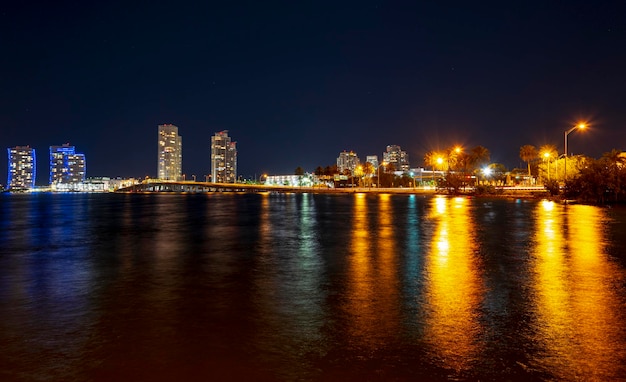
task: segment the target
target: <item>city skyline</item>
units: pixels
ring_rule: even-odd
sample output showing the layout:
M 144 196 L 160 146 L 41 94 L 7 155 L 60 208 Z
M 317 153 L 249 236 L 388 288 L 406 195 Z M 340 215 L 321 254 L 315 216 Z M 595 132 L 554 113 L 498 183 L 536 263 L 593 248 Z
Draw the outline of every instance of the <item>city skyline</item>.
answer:
M 621 19 L 626 9 L 620 2 L 600 5 L 579 1 L 557 4 L 528 2 L 517 4 L 451 2 L 428 4 L 370 1 L 303 4 L 281 3 L 216 3 L 143 6 L 112 1 L 105 4 L 9 4 L 0 13 L 5 59 L 0 62 L 0 70 L 6 74 L 0 92 L 0 147 L 27 145 L 41 149 L 55 142 L 72 142 L 90 158 L 90 176 L 156 176 L 152 141 L 154 126 L 168 120 L 186 130 L 184 174 L 207 174 L 207 152 L 213 131 L 229 130 L 236 133 L 239 148 L 238 173 L 247 178 L 264 173 L 288 173 L 298 166 L 308 170 L 332 164 L 338 152 L 349 149 L 363 155 L 380 154 L 380 147 L 390 143 L 401 146 L 413 163 L 419 164 L 427 152 L 457 145 L 466 147 L 485 146 L 492 153 L 492 160 L 511 168 L 525 166 L 518 154 L 520 146 L 554 144 L 562 154 L 563 134 L 579 120 L 590 121 L 590 131 L 570 136 L 569 152 L 596 157 L 612 149 L 626 149 L 626 114 L 622 109 L 626 76 L 622 69 L 626 66 L 626 30 Z M 118 149 L 120 155 L 110 156 L 111 147 Z M 6 168 L 7 157 L 1 157 L 0 167 Z M 39 172 L 38 183 L 47 175 Z

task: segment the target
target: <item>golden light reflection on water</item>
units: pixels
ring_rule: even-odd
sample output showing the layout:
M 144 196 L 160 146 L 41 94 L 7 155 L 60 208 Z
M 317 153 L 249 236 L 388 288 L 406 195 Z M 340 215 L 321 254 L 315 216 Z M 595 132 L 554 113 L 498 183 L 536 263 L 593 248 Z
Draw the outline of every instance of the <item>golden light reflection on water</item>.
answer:
M 433 235 L 426 256 L 427 300 L 424 337 L 435 356 L 445 366 L 458 371 L 468 369 L 481 350 L 477 340 L 480 335 L 480 328 L 478 310 L 482 299 L 483 291 L 479 274 L 477 260 L 474 254 L 477 245 L 473 230 L 473 224 L 468 201 L 464 198 L 455 198 L 437 197 L 432 199 L 428 220 L 433 224 L 432 229 Z
M 390 195 L 380 195 L 378 202 L 377 220 L 374 225 L 370 225 L 370 216 L 368 210 L 367 198 L 365 194 L 356 194 L 355 198 L 351 237 L 349 271 L 348 313 L 352 322 L 350 326 L 353 337 L 357 339 L 361 345 L 371 348 L 380 348 L 384 346 L 385 340 L 398 334 L 399 311 L 397 269 L 397 251 L 394 236 L 394 218 L 391 202 Z
M 535 240 L 534 288 L 536 292 L 536 342 L 540 345 L 542 353 L 536 360 L 536 365 L 559 378 L 570 379 L 595 380 L 613 379 L 625 371 L 622 365 L 626 355 L 619 345 L 621 338 L 620 299 L 612 285 L 623 282 L 621 272 L 608 258 L 604 248 L 607 240 L 602 228 L 607 219 L 602 209 L 594 206 L 575 205 L 566 207 L 544 200 L 536 209 L 537 226 Z

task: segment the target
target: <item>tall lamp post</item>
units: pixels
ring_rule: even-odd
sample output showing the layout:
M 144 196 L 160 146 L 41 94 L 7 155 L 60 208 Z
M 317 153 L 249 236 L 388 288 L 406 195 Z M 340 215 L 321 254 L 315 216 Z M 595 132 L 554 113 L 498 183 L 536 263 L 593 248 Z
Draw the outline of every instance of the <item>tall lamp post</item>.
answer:
M 567 141 L 568 135 L 572 132 L 577 129 L 582 129 L 586 128 L 586 124 L 584 123 L 579 123 L 570 129 L 566 131 L 565 130 L 564 139 L 564 182 L 566 181 L 567 175 L 567 158 L 568 154 Z

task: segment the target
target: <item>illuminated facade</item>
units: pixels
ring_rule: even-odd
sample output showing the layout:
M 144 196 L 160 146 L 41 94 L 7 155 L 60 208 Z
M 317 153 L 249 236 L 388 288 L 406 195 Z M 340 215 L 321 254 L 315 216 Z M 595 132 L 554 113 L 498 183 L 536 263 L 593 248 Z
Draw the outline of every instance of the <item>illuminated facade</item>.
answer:
M 182 137 L 178 133 L 178 127 L 171 124 L 158 125 L 158 162 L 157 179 L 166 180 L 178 181 L 182 179 Z
M 277 186 L 310 187 L 320 183 L 318 177 L 313 174 L 307 173 L 303 175 L 271 175 L 266 177 L 264 183 L 266 185 Z
M 28 146 L 15 146 L 17 147 L 8 148 L 8 173 L 7 188 L 10 190 L 25 190 L 35 188 L 36 170 L 36 158 L 35 149 Z
M 64 144 L 60 146 L 50 146 L 50 166 L 49 183 L 50 185 L 59 184 L 74 184 L 83 182 L 85 180 L 86 170 L 86 163 L 84 154 L 76 153 L 75 151 L 75 147 L 68 144 Z
M 352 152 L 353 151 L 348 152 L 344 150 L 344 151 L 340 153 L 337 159 L 337 167 L 339 172 L 342 173 L 348 169 L 352 175 L 356 169 L 360 165 L 360 161 L 356 153 Z
M 211 138 L 211 176 L 212 182 L 221 183 L 234 183 L 237 175 L 237 155 L 236 142 L 232 142 L 230 137 L 228 135 L 228 130 L 225 130 L 217 133 Z
M 366 162 L 367 162 L 371 163 L 372 167 L 376 170 L 379 164 L 377 155 L 369 155 L 367 156 L 366 157 Z
M 409 162 L 409 158 L 407 152 L 401 150 L 400 146 L 396 145 L 389 145 L 386 150 L 383 154 L 383 162 L 389 163 L 393 165 L 397 171 L 409 171 L 410 167 Z

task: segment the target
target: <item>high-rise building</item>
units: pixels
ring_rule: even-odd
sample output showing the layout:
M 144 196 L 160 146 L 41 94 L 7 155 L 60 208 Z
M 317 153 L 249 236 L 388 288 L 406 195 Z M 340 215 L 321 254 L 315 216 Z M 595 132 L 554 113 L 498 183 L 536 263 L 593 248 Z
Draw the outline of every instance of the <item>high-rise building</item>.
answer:
M 211 138 L 211 176 L 212 182 L 221 183 L 234 183 L 237 175 L 237 155 L 236 142 L 232 142 L 230 137 L 228 135 L 228 130 L 225 130 L 217 133 Z
M 158 125 L 158 165 L 157 178 L 163 180 L 170 180 L 177 181 L 182 179 L 182 137 L 178 133 L 178 127 L 171 124 Z
M 373 169 L 377 169 L 379 164 L 377 155 L 369 155 L 367 156 L 366 157 L 366 162 L 370 162 L 373 168 Z
M 7 188 L 10 190 L 23 190 L 30 189 L 35 187 L 36 171 L 36 158 L 35 149 L 28 146 L 15 146 L 17 147 L 8 148 L 8 173 Z
M 408 156 L 407 152 L 401 150 L 400 146 L 396 145 L 389 145 L 386 149 L 387 151 L 383 153 L 383 161 L 394 165 L 396 171 L 409 171 L 410 168 Z
M 340 153 L 337 159 L 337 168 L 340 173 L 342 173 L 346 170 L 349 170 L 352 175 L 360 163 L 360 161 L 356 153 L 352 151 L 348 152 L 344 150 L 344 151 Z
M 75 150 L 75 146 L 71 146 L 67 143 L 60 146 L 50 146 L 50 168 L 49 181 L 50 185 L 62 183 L 66 184 L 73 183 L 80 183 L 85 180 L 86 172 L 86 163 L 84 154 L 76 153 Z

